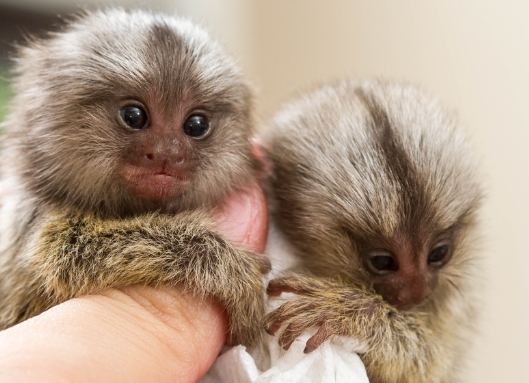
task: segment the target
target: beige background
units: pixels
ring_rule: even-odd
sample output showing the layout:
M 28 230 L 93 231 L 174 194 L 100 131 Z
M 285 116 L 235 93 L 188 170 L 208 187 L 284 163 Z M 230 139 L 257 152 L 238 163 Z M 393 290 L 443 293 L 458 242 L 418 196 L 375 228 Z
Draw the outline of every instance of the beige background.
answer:
M 528 233 L 529 223 L 529 104 L 529 1 L 447 0 L 365 0 L 361 1 L 331 0 L 222 0 L 159 0 L 151 3 L 154 7 L 168 11 L 176 9 L 200 21 L 238 57 L 246 73 L 257 86 L 259 114 L 265 119 L 282 101 L 289 99 L 296 91 L 327 80 L 347 76 L 379 76 L 407 80 L 420 85 L 440 97 L 446 106 L 457 111 L 462 122 L 472 134 L 477 151 L 482 157 L 488 192 L 484 215 L 483 257 L 487 271 L 480 333 L 471 349 L 471 359 L 466 382 L 494 382 L 529 383 L 529 283 L 526 274 L 529 269 Z M 66 1 L 52 0 L 57 7 Z M 2 1 L 20 4 L 21 0 Z M 123 1 L 130 6 L 135 1 Z

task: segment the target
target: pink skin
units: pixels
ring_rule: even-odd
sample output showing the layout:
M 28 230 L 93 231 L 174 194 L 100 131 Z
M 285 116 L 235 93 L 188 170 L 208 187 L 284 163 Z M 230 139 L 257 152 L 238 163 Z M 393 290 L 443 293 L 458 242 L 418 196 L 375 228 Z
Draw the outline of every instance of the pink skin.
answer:
M 121 174 L 135 194 L 150 200 L 157 201 L 164 201 L 173 198 L 185 189 L 191 183 L 187 178 L 187 173 L 179 169 L 175 169 L 165 166 L 163 163 L 158 166 L 151 169 L 141 166 L 125 165 L 122 170 Z
M 131 143 L 126 152 L 120 174 L 135 194 L 141 197 L 155 201 L 164 201 L 175 197 L 190 184 L 189 175 L 194 173 L 194 152 L 192 139 L 185 135 L 181 127 L 184 122 L 185 115 L 182 111 L 178 111 L 172 116 L 156 115 L 159 106 L 154 108 L 149 127 L 135 132 Z M 152 101 L 150 105 L 157 106 L 157 102 Z
M 216 218 L 217 222 L 216 229 L 225 234 L 231 242 L 240 244 L 259 253 L 263 251 L 266 241 L 268 222 L 268 214 L 266 200 L 262 190 L 256 187 L 252 187 L 229 197 L 225 208 L 217 214 Z
M 132 286 L 122 289 L 111 289 L 99 294 L 74 299 L 54 307 L 42 314 L 0 333 L 0 381 L 27 382 L 115 382 L 119 381 L 136 382 L 150 381 L 196 382 L 209 368 L 225 343 L 228 323 L 223 309 L 215 301 L 198 301 L 178 288 L 139 286 Z M 216 217 L 218 230 L 235 242 L 259 252 L 264 249 L 267 229 L 267 211 L 263 193 L 255 187 L 231 197 L 228 203 Z

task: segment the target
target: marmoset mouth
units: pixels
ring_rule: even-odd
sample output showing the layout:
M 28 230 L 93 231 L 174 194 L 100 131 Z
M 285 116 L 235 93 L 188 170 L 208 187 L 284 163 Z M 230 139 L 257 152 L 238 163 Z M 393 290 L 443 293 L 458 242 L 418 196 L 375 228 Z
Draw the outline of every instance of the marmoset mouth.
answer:
M 171 199 L 178 195 L 189 186 L 190 180 L 185 176 L 186 172 L 178 171 L 172 171 L 166 168 L 159 171 L 154 171 L 141 167 L 127 165 L 122 171 L 121 174 L 127 184 L 137 196 L 154 201 L 163 201 Z

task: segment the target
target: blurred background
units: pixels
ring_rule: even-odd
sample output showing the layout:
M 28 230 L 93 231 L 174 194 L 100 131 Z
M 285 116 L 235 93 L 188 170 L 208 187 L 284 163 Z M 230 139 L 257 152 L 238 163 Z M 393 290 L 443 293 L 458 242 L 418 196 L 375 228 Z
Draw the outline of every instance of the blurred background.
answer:
M 58 16 L 75 11 L 80 4 L 86 8 L 110 4 L 139 7 L 184 14 L 201 23 L 237 57 L 246 74 L 255 85 L 260 119 L 266 119 L 284 101 L 311 85 L 342 77 L 383 77 L 411 81 L 437 95 L 448 108 L 457 111 L 461 121 L 473 137 L 477 151 L 482 157 L 488 193 L 484 214 L 483 256 L 487 272 L 482 297 L 484 308 L 479 332 L 473 345 L 469 345 L 471 357 L 465 382 L 496 382 L 529 383 L 529 285 L 529 244 L 529 54 L 529 1 L 449 0 L 438 1 L 408 0 L 388 1 L 354 0 L 262 0 L 194 0 L 118 1 L 14 0 L 0 0 L 0 117 L 9 94 L 7 69 L 9 65 L 7 58 L 13 41 L 23 41 L 23 35 L 57 27 L 62 22 Z

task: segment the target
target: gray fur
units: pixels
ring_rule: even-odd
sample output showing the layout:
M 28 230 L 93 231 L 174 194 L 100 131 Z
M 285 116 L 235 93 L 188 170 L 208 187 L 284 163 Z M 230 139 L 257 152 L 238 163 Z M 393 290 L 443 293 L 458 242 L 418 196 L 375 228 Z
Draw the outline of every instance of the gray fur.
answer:
M 0 328 L 8 327 L 66 299 L 108 288 L 140 283 L 180 283 L 200 297 L 213 295 L 225 306 L 230 317 L 232 336 L 248 345 L 257 337 L 262 306 L 261 274 L 267 263 L 251 252 L 235 248 L 209 229 L 212 224 L 200 210 L 210 210 L 221 202 L 228 192 L 253 182 L 257 162 L 251 153 L 249 139 L 253 131 L 250 89 L 233 62 L 204 31 L 186 20 L 146 12 L 109 9 L 81 15 L 59 32 L 20 48 L 15 62 L 14 99 L 9 116 L 3 125 L 0 221 L 3 229 L 0 235 Z M 118 112 L 124 100 L 140 101 L 149 111 L 152 123 L 180 131 L 185 117 L 198 109 L 209 117 L 211 128 L 206 138 L 197 140 L 186 137 L 170 145 L 182 146 L 190 163 L 186 176 L 190 182 L 187 188 L 168 199 L 146 199 L 134 192 L 120 171 L 135 145 L 141 145 L 142 132 L 134 132 L 120 125 Z
M 228 190 L 248 179 L 248 166 L 252 160 L 247 140 L 251 129 L 251 97 L 249 89 L 232 60 L 225 55 L 217 44 L 210 40 L 205 32 L 188 21 L 140 11 L 127 12 L 115 9 L 86 14 L 49 39 L 30 42 L 29 47 L 21 47 L 16 60 L 14 89 L 16 95 L 8 119 L 4 124 L 3 163 L 11 165 L 2 172 L 11 177 L 23 177 L 21 181 L 39 198 L 46 202 L 71 206 L 74 211 L 98 212 L 116 216 L 141 210 L 147 211 L 157 208 L 172 212 L 207 204 L 211 207 Z M 212 112 L 214 125 L 212 139 L 198 142 L 201 165 L 194 176 L 193 188 L 165 206 L 153 206 L 129 194 L 116 179 L 116 173 L 123 151 L 134 137 L 115 127 L 116 104 L 127 97 L 142 100 L 145 104 L 160 103 L 160 113 L 169 119 L 184 108 L 198 107 Z M 230 168 L 230 172 L 222 173 L 216 169 Z
M 291 274 L 273 281 L 268 291 L 295 291 L 301 294 L 295 301 L 286 304 L 268 317 L 267 328 L 273 332 L 283 320 L 290 323 L 279 339 L 286 348 L 296 336 L 309 327 L 321 326 L 319 339 L 341 334 L 358 337 L 369 345 L 369 351 L 362 356 L 373 382 L 452 382 L 457 380 L 458 369 L 471 334 L 476 311 L 476 285 L 479 269 L 473 244 L 477 234 L 476 219 L 482 195 L 476 161 L 465 135 L 435 101 L 413 86 L 377 81 L 340 81 L 304 94 L 280 110 L 261 137 L 273 167 L 269 190 L 273 220 L 294 245 L 310 276 Z M 382 277 L 375 276 L 367 269 L 365 253 L 371 249 L 393 248 L 403 241 L 410 251 L 418 254 L 441 237 L 450 238 L 453 249 L 450 260 L 430 277 L 433 291 L 425 302 L 408 310 L 399 310 L 381 299 L 388 291 L 378 289 Z

